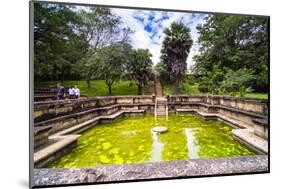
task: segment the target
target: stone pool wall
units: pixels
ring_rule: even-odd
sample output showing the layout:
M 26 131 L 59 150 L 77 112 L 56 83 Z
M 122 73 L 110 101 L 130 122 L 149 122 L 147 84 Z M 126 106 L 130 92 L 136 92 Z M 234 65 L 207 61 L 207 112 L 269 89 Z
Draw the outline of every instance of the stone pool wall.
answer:
M 153 96 L 116 96 L 114 97 L 97 97 L 82 99 L 42 102 L 34 102 L 34 126 L 36 127 L 51 126 L 52 128 L 49 132 L 51 134 L 84 122 L 99 116 L 105 116 L 113 114 L 123 110 L 144 110 L 145 113 L 154 113 L 155 97 Z M 231 119 L 235 119 L 257 128 L 257 133 L 267 139 L 262 130 L 267 133 L 268 101 L 266 100 L 231 97 L 211 96 L 174 96 L 172 95 L 167 97 L 169 109 L 169 112 L 176 112 L 177 109 L 185 109 L 196 110 L 207 113 L 215 113 L 220 114 Z
M 97 97 L 67 100 L 39 102 L 34 102 L 34 128 L 35 148 L 48 144 L 48 137 L 57 136 L 61 136 L 73 134 L 79 134 L 99 123 L 112 121 L 121 116 L 128 115 L 132 115 L 150 113 L 154 113 L 155 101 L 155 96 L 114 96 L 110 97 Z M 176 113 L 183 112 L 192 113 L 194 112 L 205 118 L 214 119 L 218 119 L 239 128 L 251 130 L 250 135 L 254 134 L 265 141 L 259 149 L 262 149 L 263 154 L 267 154 L 268 124 L 268 104 L 267 100 L 253 99 L 233 97 L 215 96 L 177 96 L 171 95 L 166 97 L 170 113 Z M 247 140 L 249 136 L 244 136 L 245 131 L 240 132 L 236 132 L 235 135 L 240 140 L 246 141 L 243 137 Z M 44 165 L 44 157 L 40 161 L 40 165 Z M 49 162 L 50 157 L 46 156 L 46 160 Z M 62 155 L 60 152 L 56 156 Z

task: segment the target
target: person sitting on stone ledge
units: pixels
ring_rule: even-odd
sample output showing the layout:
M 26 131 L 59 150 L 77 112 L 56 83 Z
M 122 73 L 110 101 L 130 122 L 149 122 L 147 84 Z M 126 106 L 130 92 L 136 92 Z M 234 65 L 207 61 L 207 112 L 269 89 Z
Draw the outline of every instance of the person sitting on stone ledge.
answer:
M 73 86 L 72 85 L 69 89 L 69 97 L 70 99 L 74 99 L 75 97 L 75 90 Z
M 57 100 L 65 99 L 64 98 L 65 90 L 63 86 L 59 83 L 57 83 Z
M 75 97 L 75 98 L 79 98 L 80 96 L 80 89 L 75 85 L 74 89 Z

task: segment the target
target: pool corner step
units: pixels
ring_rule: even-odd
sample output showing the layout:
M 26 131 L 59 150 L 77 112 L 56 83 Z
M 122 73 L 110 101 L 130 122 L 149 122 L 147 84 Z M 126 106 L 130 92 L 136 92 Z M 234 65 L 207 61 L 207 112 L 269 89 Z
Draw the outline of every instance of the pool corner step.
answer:
M 231 131 L 235 139 L 247 146 L 251 149 L 259 154 L 268 154 L 268 141 L 254 134 L 254 131 L 250 129 L 235 129 Z

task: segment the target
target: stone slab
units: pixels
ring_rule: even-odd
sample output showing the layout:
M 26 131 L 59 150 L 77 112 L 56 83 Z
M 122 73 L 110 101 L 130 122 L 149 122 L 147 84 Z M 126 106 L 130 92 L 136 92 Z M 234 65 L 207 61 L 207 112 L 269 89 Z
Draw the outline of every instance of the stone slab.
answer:
M 35 165 L 36 163 L 45 159 L 49 156 L 51 156 L 62 149 L 69 144 L 77 140 L 81 135 L 69 135 L 65 136 L 52 136 L 48 137 L 51 139 L 55 139 L 59 141 L 42 149 L 35 153 L 34 154 L 34 161 Z
M 268 141 L 256 135 L 255 135 L 253 130 L 245 129 L 233 129 L 232 132 L 233 136 L 242 143 L 246 145 L 253 150 L 259 153 L 266 154 L 268 154 Z
M 62 168 L 58 169 L 34 169 L 34 186 L 52 186 L 66 184 L 95 183 L 114 182 L 138 180 L 160 179 L 187 177 L 193 177 L 213 175 L 218 175 L 246 173 L 265 173 L 269 172 L 268 163 L 268 155 L 257 155 L 255 156 L 244 156 L 228 158 L 197 159 L 193 160 L 187 160 L 163 162 L 117 165 L 110 165 L 93 168 L 74 168 L 66 169 Z

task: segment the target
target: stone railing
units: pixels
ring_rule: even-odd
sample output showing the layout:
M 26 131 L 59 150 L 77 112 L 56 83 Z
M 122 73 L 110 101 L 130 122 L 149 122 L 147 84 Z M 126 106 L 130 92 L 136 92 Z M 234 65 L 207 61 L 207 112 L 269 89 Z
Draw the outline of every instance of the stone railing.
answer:
M 78 112 L 89 109 L 117 104 L 149 104 L 155 102 L 155 96 L 112 96 L 110 97 L 98 97 L 84 98 L 71 100 L 67 100 L 40 102 L 35 102 L 34 105 L 34 114 L 33 114 L 35 122 L 41 121 L 55 117 L 72 113 Z M 171 95 L 167 96 L 169 107 L 169 111 L 173 111 L 178 108 L 185 106 L 189 108 L 197 108 L 200 103 L 225 107 L 234 108 L 234 109 L 266 115 L 268 114 L 268 101 L 260 99 L 254 99 L 234 97 L 214 96 L 179 96 Z
M 35 122 L 41 121 L 60 116 L 78 112 L 94 108 L 103 107 L 118 104 L 130 105 L 137 104 L 149 104 L 153 103 L 154 105 L 154 97 L 152 96 L 113 96 L 109 97 L 99 97 L 83 98 L 79 99 L 54 101 L 40 102 L 35 102 L 34 105 L 34 113 L 33 115 Z
M 168 97 L 168 103 L 172 105 L 173 104 L 186 104 L 199 103 L 203 103 L 213 105 L 218 105 L 237 109 L 242 110 L 258 113 L 267 115 L 268 113 L 268 100 L 262 99 L 243 98 L 237 97 L 216 96 L 179 96 L 171 95 L 169 96 Z

